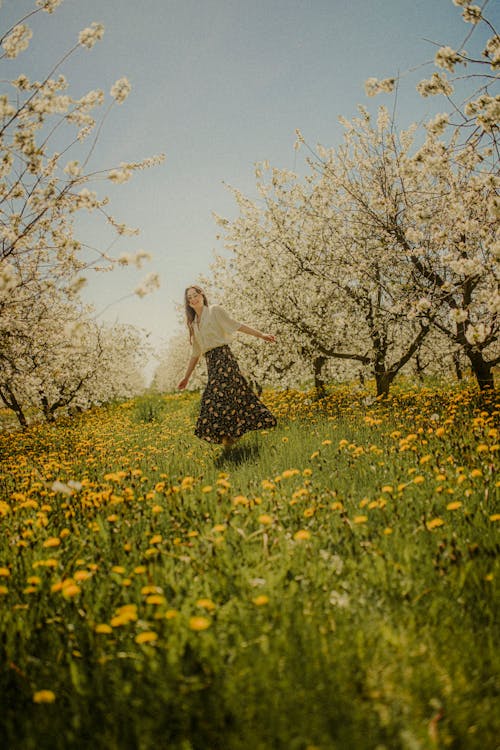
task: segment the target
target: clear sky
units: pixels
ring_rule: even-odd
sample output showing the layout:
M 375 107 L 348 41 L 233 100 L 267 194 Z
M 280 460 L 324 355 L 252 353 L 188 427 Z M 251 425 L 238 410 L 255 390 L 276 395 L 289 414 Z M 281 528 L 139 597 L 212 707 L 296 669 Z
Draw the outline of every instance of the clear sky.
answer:
M 80 49 L 63 68 L 75 97 L 97 87 L 107 92 L 116 79 L 127 75 L 134 89 L 125 103 L 115 108 L 102 133 L 90 166 L 96 169 L 165 151 L 167 158 L 162 166 L 140 173 L 132 181 L 111 190 L 113 212 L 119 219 L 141 228 L 141 236 L 121 240 L 115 250 L 123 252 L 144 248 L 155 256 L 144 270 L 91 276 L 85 295 L 101 312 L 101 320 L 128 322 L 151 331 L 151 340 L 158 345 L 178 330 L 176 304 L 181 302 L 184 287 L 207 271 L 217 245 L 212 211 L 230 218 L 236 215 L 233 200 L 224 182 L 253 195 L 255 162 L 267 159 L 276 167 L 295 168 L 295 128 L 299 128 L 309 143 L 335 146 L 343 133 L 337 117 L 355 115 L 358 102 L 374 110 L 382 102 L 392 107 L 393 97 L 365 98 L 364 81 L 371 76 L 383 78 L 433 58 L 435 48 L 425 39 L 458 47 L 470 29 L 451 0 L 141 0 L 65 0 L 53 15 L 39 14 L 32 23 L 34 36 L 29 50 L 13 61 L 3 61 L 2 80 L 23 72 L 33 78 L 42 78 L 76 39 L 80 30 L 96 20 L 105 24 L 105 37 L 91 50 Z M 421 99 L 415 92 L 416 81 L 431 74 L 431 66 L 405 78 L 398 96 L 398 121 L 404 126 L 434 111 L 443 111 L 444 103 Z M 120 302 L 146 271 L 157 271 L 161 278 L 161 289 L 143 300 L 133 297 Z M 81 232 L 90 243 L 106 248 L 109 238 L 101 222 L 90 216 L 81 222 Z M 34 4 L 34 0 L 4 0 L 0 12 L 3 30 Z M 489 16 L 500 20 L 499 3 L 489 2 Z

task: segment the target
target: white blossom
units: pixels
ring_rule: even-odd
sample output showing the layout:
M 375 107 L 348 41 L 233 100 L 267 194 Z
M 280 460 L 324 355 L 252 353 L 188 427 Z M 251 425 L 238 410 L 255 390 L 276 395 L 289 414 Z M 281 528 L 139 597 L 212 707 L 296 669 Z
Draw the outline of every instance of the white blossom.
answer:
M 489 39 L 484 50 L 483 55 L 489 57 L 491 60 L 491 66 L 494 70 L 500 66 L 500 35 L 496 35 Z
M 92 22 L 91 26 L 84 29 L 80 32 L 78 40 L 81 45 L 86 47 L 90 49 L 94 46 L 97 41 L 101 40 L 104 34 L 104 26 L 100 23 Z
M 131 89 L 130 83 L 126 77 L 122 77 L 122 78 L 116 81 L 111 88 L 110 94 L 115 100 L 119 104 L 124 102 L 130 93 Z
M 446 127 L 449 123 L 449 115 L 445 113 L 438 114 L 426 124 L 426 128 L 428 132 L 434 135 L 439 135 L 443 133 Z
M 439 67 L 446 69 L 451 72 L 453 72 L 456 64 L 462 61 L 462 56 L 450 47 L 448 46 L 443 46 L 436 52 L 435 59 L 435 64 Z
M 40 7 L 46 12 L 50 14 L 53 13 L 56 8 L 61 4 L 63 0 L 37 0 L 36 4 Z
M 141 298 L 154 291 L 160 287 L 160 282 L 158 273 L 149 273 L 142 281 L 140 285 L 134 290 L 134 293 Z
M 424 79 L 417 84 L 417 92 L 423 97 L 427 97 L 433 95 L 443 94 L 447 96 L 451 95 L 453 92 L 453 87 L 449 82 L 445 75 L 434 72 L 430 79 Z
M 32 36 L 32 31 L 26 24 L 17 24 L 12 30 L 4 39 L 2 43 L 3 48 L 7 57 L 12 58 L 16 57 L 29 46 L 29 43 Z
M 482 323 L 478 323 L 475 325 L 468 325 L 465 335 L 468 342 L 472 345 L 476 344 L 481 343 L 486 339 L 488 332 L 484 324 Z
M 476 5 L 467 5 L 464 9 L 462 16 L 465 22 L 476 24 L 480 22 L 482 17 L 482 12 L 480 7 Z
M 382 92 L 389 93 L 394 90 L 395 82 L 395 78 L 379 79 L 375 77 L 369 77 L 365 82 L 365 91 L 367 96 L 372 97 Z

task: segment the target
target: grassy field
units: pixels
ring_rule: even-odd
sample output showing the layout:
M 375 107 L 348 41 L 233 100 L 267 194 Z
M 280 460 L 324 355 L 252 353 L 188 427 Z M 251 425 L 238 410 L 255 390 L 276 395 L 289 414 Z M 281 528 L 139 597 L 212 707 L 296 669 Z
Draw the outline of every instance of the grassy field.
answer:
M 267 392 L 264 399 L 280 419 L 277 430 L 247 436 L 229 454 L 192 436 L 200 396 L 188 393 L 139 399 L 0 437 L 0 697 L 0 746 L 36 750 L 63 748 L 209 750 L 423 750 L 439 748 L 491 750 L 500 747 L 499 562 L 498 393 L 481 400 L 472 386 L 401 388 L 380 404 L 359 389 L 337 386 L 321 401 L 299 391 Z

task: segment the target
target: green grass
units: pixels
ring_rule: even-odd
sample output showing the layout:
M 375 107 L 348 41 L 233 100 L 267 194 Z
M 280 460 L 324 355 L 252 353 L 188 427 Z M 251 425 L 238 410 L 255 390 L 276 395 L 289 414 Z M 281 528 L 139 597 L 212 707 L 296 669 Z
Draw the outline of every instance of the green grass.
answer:
M 0 511 L 5 532 L 0 539 L 0 627 L 0 695 L 4 695 L 0 736 L 9 748 L 141 748 L 252 750 L 338 750 L 444 748 L 479 750 L 499 747 L 498 563 L 498 403 L 495 394 L 480 402 L 473 390 L 432 388 L 398 390 L 387 403 L 371 402 L 366 393 L 340 386 L 319 402 L 310 393 L 267 393 L 266 399 L 279 418 L 278 429 L 248 436 L 228 454 L 192 437 L 199 396 L 187 394 L 115 405 L 11 437 L 1 436 Z M 54 480 L 84 484 L 70 496 L 51 489 Z M 53 703 L 34 703 L 34 694 L 43 689 L 54 692 Z M 128 620 L 118 608 L 134 604 Z

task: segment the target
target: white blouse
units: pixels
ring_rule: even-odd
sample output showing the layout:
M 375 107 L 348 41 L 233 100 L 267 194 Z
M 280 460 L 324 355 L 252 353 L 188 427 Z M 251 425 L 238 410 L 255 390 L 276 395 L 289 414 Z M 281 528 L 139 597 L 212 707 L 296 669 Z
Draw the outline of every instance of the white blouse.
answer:
M 225 345 L 231 342 L 233 334 L 239 329 L 242 323 L 234 319 L 219 305 L 211 305 L 203 307 L 200 320 L 194 319 L 193 328 L 192 357 L 198 357 L 210 350 L 216 347 Z

